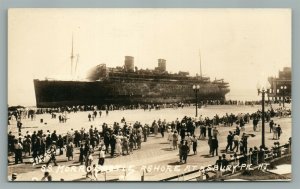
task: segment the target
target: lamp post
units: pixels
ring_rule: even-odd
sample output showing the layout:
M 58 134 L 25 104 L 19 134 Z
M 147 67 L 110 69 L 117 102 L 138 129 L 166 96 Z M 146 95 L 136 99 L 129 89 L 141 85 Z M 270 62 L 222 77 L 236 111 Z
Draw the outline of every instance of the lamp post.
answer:
M 281 86 L 280 89 L 282 90 L 282 94 L 283 98 L 282 96 L 283 100 L 283 107 L 285 107 L 284 102 L 285 104 L 285 91 L 287 88 L 287 86 Z
M 195 117 L 199 116 L 198 115 L 198 92 L 200 89 L 200 85 L 193 85 L 193 87 L 192 87 L 195 93 L 196 99 L 196 116 Z
M 265 90 L 264 88 L 260 89 L 261 88 L 257 88 L 258 92 L 258 96 L 261 92 L 262 96 L 262 140 L 261 144 L 262 148 L 265 148 L 265 95 L 266 93 L 269 94 L 269 89 Z

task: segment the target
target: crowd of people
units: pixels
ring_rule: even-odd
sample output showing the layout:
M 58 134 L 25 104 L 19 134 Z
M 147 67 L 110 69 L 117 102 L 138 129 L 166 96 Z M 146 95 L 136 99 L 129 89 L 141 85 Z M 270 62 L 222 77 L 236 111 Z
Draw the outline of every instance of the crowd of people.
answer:
M 49 108 L 27 108 L 23 107 L 17 108 L 13 108 L 13 111 L 8 110 L 8 123 L 14 116 L 16 120 L 20 116 L 23 118 L 29 118 L 34 120 L 37 114 L 43 114 L 47 113 L 54 114 L 63 114 L 67 112 L 75 112 L 73 113 L 84 111 L 100 111 L 98 112 L 104 111 L 125 110 L 129 110 L 142 109 L 151 111 L 152 110 L 158 110 L 168 108 L 180 108 L 189 107 L 193 105 L 192 103 L 187 103 L 179 102 L 181 103 L 165 104 L 146 104 L 124 105 L 119 105 L 115 104 L 105 105 L 85 105 L 69 106 L 65 106 Z M 261 101 L 248 101 L 228 100 L 224 101 L 216 100 L 207 100 L 198 102 L 200 108 L 201 106 L 214 105 L 246 105 L 250 106 L 257 105 L 261 104 Z M 272 104 L 277 103 L 281 103 L 278 101 L 272 101 Z M 285 102 L 290 104 L 290 101 Z
M 86 167 L 91 166 L 94 159 L 93 155 L 97 151 L 99 152 L 98 165 L 103 165 L 107 156 L 114 158 L 120 156 L 133 154 L 134 150 L 138 150 L 142 149 L 142 143 L 147 142 L 150 135 L 155 136 L 160 135 L 168 141 L 170 150 L 179 150 L 179 163 L 187 163 L 188 154 L 192 152 L 197 155 L 198 140 L 207 140 L 209 151 L 208 153 L 210 157 L 218 156 L 220 152 L 219 145 L 219 125 L 235 128 L 229 132 L 227 138 L 227 144 L 225 148 L 225 153 L 239 153 L 244 155 L 253 150 L 252 148 L 248 149 L 248 137 L 252 137 L 255 135 L 245 133 L 245 125 L 250 124 L 252 119 L 253 131 L 257 131 L 262 115 L 261 110 L 254 113 L 238 114 L 226 114 L 222 116 L 216 115 L 212 118 L 201 116 L 197 119 L 185 116 L 181 119 L 177 119 L 169 122 L 159 119 L 154 121 L 150 124 L 142 124 L 138 121 L 133 124 L 128 124 L 123 116 L 120 122 L 115 122 L 111 127 L 104 123 L 99 127 L 91 125 L 88 131 L 84 128 L 75 131 L 72 129 L 66 134 L 60 134 L 55 131 L 50 131 L 38 130 L 31 133 L 27 131 L 25 135 L 19 134 L 15 136 L 10 131 L 8 134 L 8 148 L 9 154 L 14 154 L 15 160 L 15 164 L 23 163 L 23 157 L 31 156 L 34 163 L 40 163 L 45 161 L 47 166 L 52 162 L 57 165 L 56 157 L 66 154 L 67 161 L 74 161 L 74 151 L 76 148 L 79 152 L 78 162 Z M 282 131 L 281 127 L 272 120 L 273 117 L 291 115 L 291 111 L 282 108 L 274 109 L 272 108 L 265 112 L 265 121 L 270 125 L 270 130 L 274 135 L 274 140 L 280 139 L 280 135 Z M 93 111 L 89 112 L 87 117 L 90 120 L 102 114 L 101 110 L 97 112 L 93 107 Z M 21 123 L 21 119 L 17 112 L 11 115 L 17 114 L 16 118 L 17 123 Z M 196 129 L 200 130 L 199 136 L 196 136 Z M 50 114 L 54 115 L 54 111 L 49 111 Z M 106 115 L 110 111 L 106 108 Z M 53 120 L 57 118 L 52 115 Z M 254 149 L 259 149 L 255 146 Z M 87 170 L 87 175 L 90 174 Z

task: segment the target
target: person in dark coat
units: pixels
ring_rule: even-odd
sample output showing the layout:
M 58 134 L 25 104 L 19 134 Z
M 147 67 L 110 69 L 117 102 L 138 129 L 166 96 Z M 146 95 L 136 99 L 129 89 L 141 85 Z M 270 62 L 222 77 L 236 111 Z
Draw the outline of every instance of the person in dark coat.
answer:
M 22 124 L 19 120 L 17 123 L 18 130 L 19 134 L 21 132 Z
M 277 131 L 278 139 L 280 139 L 280 136 L 282 132 L 282 130 L 279 124 L 276 129 Z
M 244 133 L 243 133 L 242 137 L 243 149 L 243 153 L 247 154 L 248 150 L 247 146 L 248 144 L 247 140 L 249 136 L 250 135 L 248 135 Z
M 32 155 L 33 161 L 34 163 L 38 163 L 38 162 L 37 159 L 38 161 L 38 156 L 39 148 L 40 148 L 37 141 L 38 140 L 34 141 L 32 148 Z
M 111 139 L 110 139 L 111 153 L 111 157 L 113 158 L 114 157 L 116 142 L 115 135 L 112 135 Z
M 274 124 L 274 121 L 272 119 L 269 123 L 270 131 L 270 133 L 272 133 Z
M 181 130 L 180 128 L 180 132 L 181 140 L 184 140 L 185 136 L 186 130 L 185 126 L 182 126 Z
M 74 134 L 75 135 L 74 138 L 75 147 L 80 147 L 80 133 L 76 130 Z
M 159 127 L 160 132 L 162 137 L 164 137 L 165 127 L 165 125 L 164 124 L 160 124 Z
M 111 139 L 109 132 L 107 132 L 109 131 L 105 132 L 104 137 L 105 153 L 109 153 L 108 150 L 110 143 L 110 137 Z
M 84 159 L 84 146 L 85 145 L 81 144 L 80 149 L 79 161 L 81 165 L 83 165 Z
M 184 141 L 184 143 L 181 148 L 183 149 L 181 149 L 182 151 L 182 157 L 184 162 L 182 163 L 187 163 L 187 156 L 189 152 L 189 148 L 187 144 L 187 141 Z
M 39 145 L 40 143 L 40 145 L 38 153 L 39 159 L 40 157 L 42 161 L 44 161 L 46 149 L 46 145 L 44 141 L 42 140 L 41 139 Z
M 212 137 L 212 126 L 210 125 L 208 125 L 208 137 Z
M 226 159 L 226 155 L 224 154 L 222 154 L 222 169 L 226 170 L 226 169 L 229 164 L 228 160 Z
M 58 155 L 62 155 L 63 153 L 64 140 L 63 139 L 61 135 L 58 136 L 57 147 L 59 148 L 60 154 Z
M 227 137 L 227 145 L 225 151 L 227 152 L 228 148 L 229 148 L 231 152 L 233 149 L 232 150 L 233 138 L 234 137 L 231 131 L 229 131 L 229 133 Z
M 57 142 L 58 138 L 57 133 L 56 135 L 56 130 L 54 130 L 54 131 L 51 135 L 51 139 L 52 143 L 53 141 Z
M 209 136 L 208 141 L 209 151 L 209 155 L 212 155 L 212 136 Z
M 222 166 L 222 158 L 220 155 L 219 157 L 215 164 L 216 165 L 218 166 L 218 171 L 220 171 Z
M 50 135 L 50 133 L 46 138 L 46 149 L 50 149 L 48 148 L 51 146 L 52 142 Z
M 73 147 L 74 149 L 73 144 L 71 141 L 67 146 L 66 149 L 66 157 L 68 158 L 68 162 L 69 161 L 71 157 L 73 161 Z
M 211 146 L 212 144 L 212 155 L 213 157 L 215 152 L 216 152 L 216 156 L 218 156 L 218 140 L 214 137 L 212 137 Z

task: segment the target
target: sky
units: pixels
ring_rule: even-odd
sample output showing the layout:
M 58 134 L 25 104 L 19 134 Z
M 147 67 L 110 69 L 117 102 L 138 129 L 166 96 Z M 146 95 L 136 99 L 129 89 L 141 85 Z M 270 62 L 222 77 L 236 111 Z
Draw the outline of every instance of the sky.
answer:
M 104 63 L 109 67 L 124 66 L 124 56 L 134 56 L 134 65 L 141 69 L 154 69 L 157 65 L 157 59 L 162 58 L 167 60 L 167 71 L 174 73 L 181 71 L 187 71 L 193 76 L 200 72 L 200 60 L 199 51 L 201 54 L 202 74 L 214 80 L 223 78 L 230 86 L 230 93 L 226 94 L 226 99 L 239 100 L 257 100 L 262 97 L 257 96 L 257 85 L 266 86 L 268 76 L 278 76 L 278 71 L 286 67 L 291 67 L 291 9 L 171 9 L 107 9 L 10 9 L 8 13 L 8 105 L 36 106 L 33 79 L 43 79 L 47 78 L 62 79 L 71 78 L 71 61 L 72 37 L 74 53 L 77 63 L 76 79 L 85 78 L 87 71 L 93 66 Z

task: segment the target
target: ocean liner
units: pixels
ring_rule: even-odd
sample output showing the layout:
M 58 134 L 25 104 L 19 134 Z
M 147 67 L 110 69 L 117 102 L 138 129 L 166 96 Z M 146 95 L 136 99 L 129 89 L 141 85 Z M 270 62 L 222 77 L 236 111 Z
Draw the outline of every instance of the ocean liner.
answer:
M 124 66 L 120 67 L 110 68 L 103 64 L 98 65 L 90 69 L 87 75 L 87 80 L 81 81 L 73 81 L 51 80 L 47 79 L 43 80 L 34 79 L 34 85 L 37 107 L 52 107 L 61 106 L 117 104 L 121 105 L 138 104 L 153 104 L 186 103 L 195 102 L 195 94 L 192 88 L 194 84 L 199 85 L 200 89 L 198 93 L 198 101 L 216 100 L 225 101 L 225 94 L 229 92 L 229 84 L 222 79 L 211 81 L 209 77 L 203 77 L 202 74 L 195 76 L 189 76 L 188 72 L 169 73 L 166 69 L 166 59 L 158 59 L 158 67 L 152 70 L 146 69 L 139 69 L 134 66 L 134 57 L 130 56 L 125 56 Z M 71 60 L 75 57 L 71 55 Z

